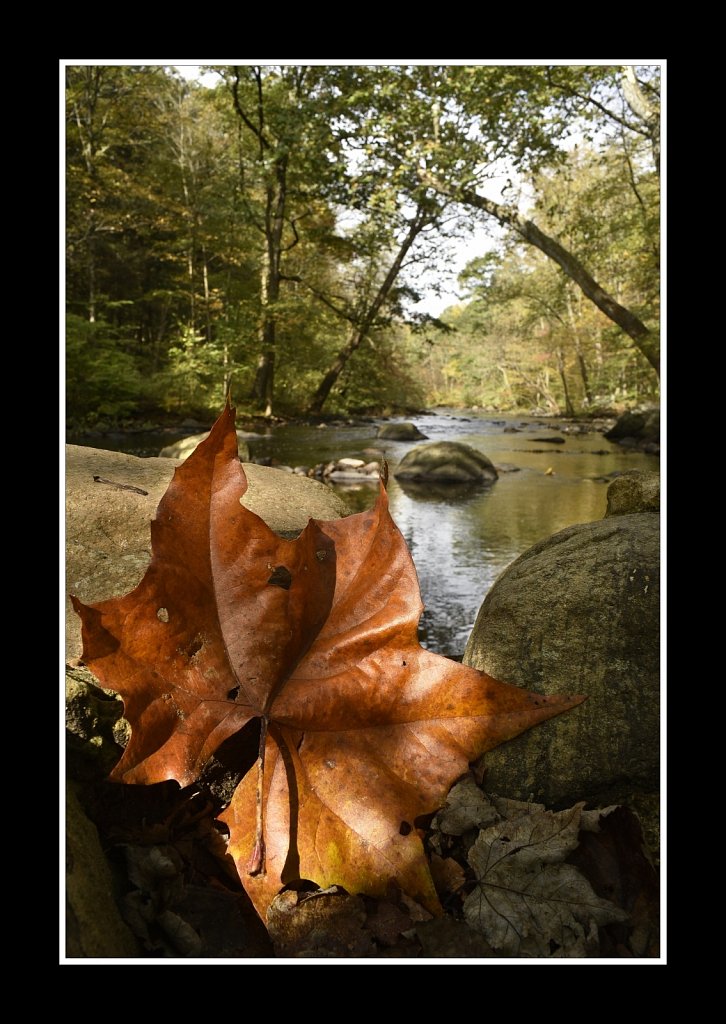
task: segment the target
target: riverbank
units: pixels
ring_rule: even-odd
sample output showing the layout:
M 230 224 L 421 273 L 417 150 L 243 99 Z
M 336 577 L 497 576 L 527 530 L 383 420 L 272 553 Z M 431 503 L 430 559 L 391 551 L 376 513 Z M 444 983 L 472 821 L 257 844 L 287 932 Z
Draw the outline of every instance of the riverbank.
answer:
M 538 408 L 507 409 L 440 405 L 418 409 L 407 407 L 382 407 L 351 411 L 345 414 L 324 412 L 316 415 L 290 414 L 267 416 L 237 407 L 237 422 L 240 429 L 253 429 L 254 424 L 261 427 L 289 424 L 306 425 L 324 423 L 331 426 L 384 421 L 403 418 L 414 418 L 424 415 L 474 415 L 478 417 L 535 417 L 539 419 L 565 421 L 575 424 L 606 422 L 614 423 L 618 417 L 628 410 L 624 407 L 597 408 L 573 417 L 566 417 Z M 213 412 L 207 416 L 175 414 L 130 417 L 117 420 L 99 418 L 93 423 L 68 421 L 66 433 L 69 443 L 78 443 L 79 438 L 95 439 L 155 432 L 168 434 L 209 430 L 216 417 Z

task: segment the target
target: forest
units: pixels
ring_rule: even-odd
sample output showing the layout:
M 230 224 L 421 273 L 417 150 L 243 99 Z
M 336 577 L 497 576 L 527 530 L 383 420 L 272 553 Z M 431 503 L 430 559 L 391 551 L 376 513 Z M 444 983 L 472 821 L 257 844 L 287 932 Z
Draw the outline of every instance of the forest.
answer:
M 67 65 L 66 70 L 66 405 L 70 428 L 98 428 L 217 415 L 230 388 L 242 412 L 273 417 L 402 412 L 441 405 L 571 416 L 600 414 L 657 401 L 659 385 L 660 65 L 322 65 L 214 66 L 213 87 L 184 79 L 174 67 L 156 65 Z M 475 229 L 487 231 L 488 247 L 458 275 L 459 301 L 434 315 L 421 312 L 421 299 L 444 289 L 453 252 Z

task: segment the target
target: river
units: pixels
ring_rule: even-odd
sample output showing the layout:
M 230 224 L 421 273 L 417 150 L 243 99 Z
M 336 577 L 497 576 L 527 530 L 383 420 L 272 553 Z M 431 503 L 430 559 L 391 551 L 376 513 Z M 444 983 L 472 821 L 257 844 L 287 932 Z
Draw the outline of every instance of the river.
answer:
M 280 464 L 309 466 L 335 458 L 359 455 L 362 448 L 373 447 L 383 451 L 391 469 L 389 491 L 391 512 L 412 553 L 426 606 L 419 629 L 422 644 L 449 657 L 461 655 L 483 599 L 502 570 L 532 544 L 570 525 L 601 519 L 605 511 L 607 483 L 597 478 L 632 469 L 658 470 L 659 457 L 627 450 L 606 440 L 600 432 L 572 434 L 567 421 L 475 412 L 441 410 L 411 418 L 430 440 L 462 441 L 485 453 L 495 464 L 517 467 L 517 471 L 505 472 L 489 487 L 450 491 L 399 484 L 391 474 L 412 443 L 376 439 L 377 422 L 319 426 L 288 424 L 266 428 L 266 433 L 249 439 L 252 458 L 275 458 Z M 74 443 L 88 444 L 145 456 L 155 454 L 173 439 L 166 434 L 134 434 L 68 439 Z M 368 507 L 375 498 L 375 488 L 361 484 L 356 488 L 336 488 L 353 512 Z M 564 438 L 564 445 L 541 440 L 548 437 Z

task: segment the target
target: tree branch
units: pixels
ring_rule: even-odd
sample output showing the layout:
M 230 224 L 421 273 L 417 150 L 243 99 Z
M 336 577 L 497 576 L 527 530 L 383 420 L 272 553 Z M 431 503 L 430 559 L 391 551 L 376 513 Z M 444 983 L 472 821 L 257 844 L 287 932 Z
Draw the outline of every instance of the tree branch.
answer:
M 566 94 L 579 99 L 585 103 L 591 104 L 597 108 L 608 117 L 620 125 L 644 136 L 649 137 L 648 130 L 626 120 L 608 108 L 603 104 L 590 95 L 581 92 L 568 86 L 565 86 L 553 80 L 551 74 L 551 69 L 547 68 L 547 74 L 548 84 Z
M 522 217 L 516 209 L 503 206 L 465 187 L 453 190 L 421 169 L 419 173 L 424 183 L 461 203 L 481 210 L 553 259 L 591 301 L 613 322 L 632 338 L 636 345 L 657 373 L 659 372 L 659 353 L 656 338 L 640 319 L 610 296 L 594 279 L 579 260 L 554 239 L 547 235 L 533 222 Z
M 660 175 L 660 112 L 658 108 L 644 93 L 638 80 L 633 66 L 627 65 L 623 69 L 622 87 L 626 102 L 632 111 L 647 124 L 647 135 L 651 142 L 652 150 L 657 173 Z
M 233 100 L 236 112 L 243 122 L 259 141 L 260 147 L 260 154 L 262 159 L 264 149 L 269 149 L 270 145 L 264 136 L 260 127 L 259 130 L 248 117 L 242 108 L 239 98 L 239 85 L 240 81 L 239 74 L 239 69 L 235 67 L 234 72 L 234 80 L 232 86 L 232 90 Z
M 336 306 L 325 294 L 317 289 L 307 281 L 298 275 L 288 276 L 282 274 L 282 279 L 290 281 L 294 281 L 302 284 L 322 303 L 341 318 L 354 325 L 356 327 L 360 319 Z
M 282 252 L 287 252 L 294 248 L 300 241 L 299 235 L 296 226 L 297 222 L 310 215 L 310 211 L 306 211 L 298 217 L 289 219 L 289 223 L 294 235 L 293 241 L 288 245 L 281 249 Z
M 657 108 L 643 92 L 632 65 L 625 65 L 623 69 L 623 78 L 622 85 L 623 93 L 630 109 L 648 125 L 659 119 L 659 112 Z

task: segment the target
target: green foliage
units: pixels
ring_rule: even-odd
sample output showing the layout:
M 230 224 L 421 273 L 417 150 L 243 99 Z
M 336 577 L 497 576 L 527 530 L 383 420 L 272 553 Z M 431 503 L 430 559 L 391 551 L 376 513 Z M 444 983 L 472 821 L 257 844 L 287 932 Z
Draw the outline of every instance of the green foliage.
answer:
M 134 357 L 126 351 L 129 341 L 120 337 L 107 323 L 90 323 L 70 313 L 67 318 L 66 351 L 66 402 L 68 418 L 91 425 L 101 418 L 115 420 L 136 412 L 144 398 L 146 387 Z
M 468 305 L 451 309 L 442 317 L 454 333 L 428 332 L 429 351 L 421 366 L 433 402 L 571 414 L 657 398 L 656 382 L 645 360 L 623 336 L 540 251 L 521 247 L 513 237 L 496 250 L 470 262 L 459 279 L 471 296 Z M 603 153 L 577 148 L 559 170 L 540 173 L 534 180 L 536 222 L 584 259 L 602 285 L 645 319 L 656 323 L 659 315 L 658 190 L 654 173 L 613 146 Z
M 469 229 L 473 215 L 425 182 L 428 173 L 454 187 L 485 188 L 503 167 L 535 194 L 534 220 L 582 260 L 598 281 L 646 323 L 658 323 L 658 182 L 652 165 L 653 122 L 629 107 L 620 67 L 424 66 L 247 66 L 218 68 L 219 85 L 210 90 L 183 81 L 169 68 L 138 66 L 67 67 L 67 389 L 69 417 L 87 422 L 153 413 L 206 414 L 218 407 L 230 380 L 241 403 L 251 393 L 264 346 L 265 324 L 275 321 L 275 411 L 294 414 L 307 407 L 327 372 L 362 324 L 364 337 L 348 354 L 324 407 L 332 413 L 357 408 L 413 408 L 436 402 L 556 411 L 641 400 L 653 394 L 652 375 L 632 345 L 538 251 L 522 249 L 498 227 L 499 249 L 471 263 L 462 278 L 470 300 L 441 318 L 447 329 L 419 322 L 413 312 L 421 274 L 441 265 L 448 240 Z M 427 220 L 383 302 L 367 317 L 417 208 Z M 658 69 L 637 68 L 640 89 L 657 105 Z M 270 256 L 268 224 L 282 194 L 279 252 Z M 568 154 L 562 143 L 575 133 L 593 139 Z M 277 291 L 270 292 L 270 258 L 279 276 Z
M 189 328 L 183 328 L 177 341 L 170 346 L 167 367 L 156 377 L 160 403 L 165 410 L 181 412 L 207 412 L 224 402 L 223 353 L 219 343 L 205 343 L 204 338 Z

